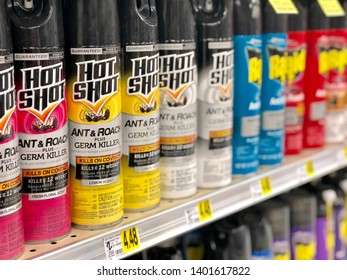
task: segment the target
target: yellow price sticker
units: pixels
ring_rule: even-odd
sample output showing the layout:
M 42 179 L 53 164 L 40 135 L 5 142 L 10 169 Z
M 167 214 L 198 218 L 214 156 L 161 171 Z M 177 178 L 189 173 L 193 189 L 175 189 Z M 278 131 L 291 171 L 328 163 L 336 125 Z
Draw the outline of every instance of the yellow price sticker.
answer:
M 140 248 L 141 246 L 138 229 L 137 227 L 132 227 L 120 233 L 121 242 L 123 251 L 124 253 L 128 253 Z
M 308 177 L 314 176 L 315 174 L 315 170 L 313 161 L 310 161 L 305 164 L 306 169 L 306 173 Z
M 345 147 L 344 150 L 344 158 L 346 162 L 347 160 L 347 147 Z
M 344 10 L 338 0 L 318 0 L 318 2 L 325 15 L 328 17 L 344 16 L 345 14 Z
M 315 258 L 316 252 L 316 243 L 313 241 L 310 242 L 310 243 L 306 245 L 304 244 L 297 244 L 295 247 L 295 260 L 312 260 Z
M 272 185 L 270 177 L 266 177 L 266 178 L 261 179 L 261 185 L 262 195 L 264 196 L 268 195 L 272 193 Z
M 269 0 L 269 1 L 271 5 L 274 9 L 277 14 L 298 14 L 298 11 L 292 0 Z
M 214 216 L 213 215 L 211 204 L 211 201 L 209 200 L 205 200 L 201 202 L 198 205 L 199 220 L 202 222 L 210 219 Z

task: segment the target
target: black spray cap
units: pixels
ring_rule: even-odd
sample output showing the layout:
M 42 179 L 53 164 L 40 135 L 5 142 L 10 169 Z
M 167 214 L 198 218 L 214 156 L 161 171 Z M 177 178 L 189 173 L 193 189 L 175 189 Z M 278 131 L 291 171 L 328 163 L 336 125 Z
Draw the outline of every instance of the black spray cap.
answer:
M 268 33 L 286 33 L 288 30 L 288 15 L 286 14 L 277 14 L 273 7 L 270 3 L 269 0 L 261 0 L 262 7 L 263 29 L 263 33 L 267 34 Z
M 10 25 L 7 14 L 6 4 L 6 0 L 0 0 L 0 50 L 5 50 L 12 49 L 12 41 L 11 36 Z
M 260 0 L 234 0 L 234 35 L 253 35 L 262 34 L 262 20 L 261 7 Z
M 196 24 L 195 15 L 192 4 L 191 0 L 158 0 L 156 1 L 158 20 L 159 36 L 159 40 L 161 43 L 170 42 L 195 42 L 196 38 Z
M 251 212 L 240 213 L 240 223 L 247 225 L 250 229 L 251 235 L 252 251 L 260 251 L 272 249 L 273 239 L 273 235 L 271 227 L 268 221 L 263 216 L 255 212 Z
M 284 202 L 280 200 L 276 199 L 277 200 L 271 200 L 264 203 L 259 206 L 263 212 L 265 217 L 270 224 L 273 232 L 274 238 L 289 238 L 290 232 L 290 210 L 289 205 Z
M 308 30 L 325 30 L 330 28 L 330 22 L 329 18 L 325 15 L 321 7 L 318 2 L 318 0 L 308 0 Z
M 64 33 L 61 0 L 8 0 L 8 8 L 11 21 L 12 35 L 14 47 L 15 49 L 28 48 L 64 48 Z
M 109 46 L 120 45 L 119 17 L 118 12 L 117 0 L 104 0 L 100 1 L 90 0 L 69 0 L 64 2 L 64 12 L 65 34 L 68 47 L 97 46 Z
M 296 14 L 289 14 L 288 17 L 288 31 L 305 31 L 307 30 L 308 20 L 308 15 L 307 4 L 305 1 L 299 0 L 293 0 L 293 2 L 299 12 Z
M 118 2 L 119 6 L 119 10 L 121 33 L 121 38 L 122 44 L 158 44 L 158 23 L 156 7 L 155 0 L 122 0 Z
M 196 0 L 197 17 L 199 36 L 199 40 L 221 40 L 226 39 L 231 40 L 233 33 L 233 0 Z
M 343 16 L 336 17 L 332 17 L 330 21 L 330 27 L 334 29 L 346 29 L 347 27 L 347 0 L 339 0 L 340 3 L 342 7 L 345 12 L 345 15 Z
M 291 228 L 312 228 L 315 226 L 317 209 L 317 200 L 314 194 L 313 194 L 301 189 L 299 189 L 287 194 L 282 195 L 280 198 L 287 202 L 290 206 Z

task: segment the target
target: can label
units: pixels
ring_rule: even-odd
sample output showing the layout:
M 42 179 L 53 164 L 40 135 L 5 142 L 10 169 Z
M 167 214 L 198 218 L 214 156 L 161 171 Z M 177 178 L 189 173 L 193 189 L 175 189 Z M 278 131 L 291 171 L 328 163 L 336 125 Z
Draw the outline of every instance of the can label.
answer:
M 234 122 L 233 149 L 233 169 L 232 174 L 241 176 L 251 174 L 257 172 L 259 164 L 258 154 L 258 150 L 260 127 L 260 111 L 261 105 L 260 92 L 262 80 L 262 39 L 261 35 L 240 35 L 234 36 L 235 48 L 235 70 L 235 80 L 234 89 L 235 93 L 234 98 Z
M 273 243 L 274 259 L 277 260 L 291 260 L 290 243 L 290 242 L 289 238 L 275 238 Z
M 262 77 L 261 106 L 261 125 L 259 149 L 259 164 L 264 166 L 280 164 L 283 159 L 284 149 L 284 121 L 286 73 L 287 73 L 286 64 L 287 35 L 279 33 L 277 34 L 263 34 L 263 64 Z
M 178 43 L 176 44 L 160 44 L 160 72 L 159 76 L 160 88 L 160 130 L 161 138 L 160 142 L 161 160 L 161 196 L 164 198 L 172 198 L 185 197 L 194 194 L 196 191 L 197 167 L 196 163 L 197 115 L 197 86 L 196 43 L 188 43 L 182 44 Z
M 347 91 L 347 83 L 346 79 L 347 75 L 347 44 L 346 31 L 343 29 L 337 29 L 335 30 L 331 30 L 330 45 L 328 56 L 329 64 L 329 74 L 327 88 L 327 103 L 326 126 L 326 142 L 331 143 L 342 142 L 345 137 L 344 133 L 345 125 L 345 103 Z
M 301 153 L 303 146 L 303 122 L 305 107 L 304 102 L 305 98 L 304 87 L 304 74 L 306 66 L 307 47 L 306 40 L 306 32 L 288 32 L 287 59 L 287 77 L 286 98 L 285 121 L 285 151 L 286 155 L 291 155 Z
M 100 54 L 96 56 L 87 52 L 92 48 L 75 48 L 71 49 L 69 81 L 67 93 L 69 114 L 70 160 L 71 189 L 72 199 L 72 222 L 77 225 L 88 226 L 99 226 L 111 224 L 120 220 L 123 215 L 123 187 L 120 172 L 121 148 L 121 97 L 119 92 L 120 74 L 120 50 L 118 46 L 102 48 Z
M 316 235 L 314 229 L 306 228 L 292 228 L 291 231 L 291 254 L 292 260 L 315 260 L 316 258 Z
M 15 95 L 15 85 L 13 61 L 13 55 L 7 53 L 4 55 L 0 55 L 0 259 L 11 259 L 16 257 L 22 253 L 24 249 L 24 235 L 22 209 L 21 190 L 21 182 L 19 158 L 18 135 L 17 115 Z
M 274 258 L 274 254 L 272 250 L 270 249 L 264 249 L 266 250 L 252 251 L 252 257 L 251 255 L 252 260 L 273 260 Z
M 71 228 L 70 209 L 70 203 L 68 167 L 68 147 L 67 104 L 65 94 L 65 82 L 63 64 L 64 52 L 54 52 L 50 53 L 15 53 L 15 60 L 17 83 L 17 104 L 19 119 L 19 137 L 20 157 L 22 170 L 23 200 L 25 228 L 25 237 L 27 241 L 41 241 L 59 237 L 65 235 Z
M 325 143 L 325 119 L 326 111 L 327 89 L 329 62 L 328 63 L 329 41 L 327 31 L 313 30 L 315 31 L 307 31 L 307 56 L 305 76 L 305 105 L 304 128 L 304 148 L 313 148 L 322 147 Z
M 129 45 L 125 47 L 124 70 L 124 80 L 126 84 L 122 87 L 122 108 L 123 146 L 122 168 L 124 181 L 124 189 L 125 209 L 132 210 L 139 210 L 154 207 L 160 202 L 160 174 L 159 170 L 160 152 L 159 119 L 159 52 L 158 45 Z
M 199 70 L 199 84 L 198 107 L 198 134 L 199 138 L 198 147 L 198 186 L 202 187 L 221 186 L 228 185 L 231 181 L 231 174 L 232 150 L 231 146 L 233 125 L 232 124 L 232 114 L 234 87 L 234 48 L 232 41 L 215 42 L 209 41 L 204 41 L 201 47 L 206 50 L 204 55 L 205 63 Z

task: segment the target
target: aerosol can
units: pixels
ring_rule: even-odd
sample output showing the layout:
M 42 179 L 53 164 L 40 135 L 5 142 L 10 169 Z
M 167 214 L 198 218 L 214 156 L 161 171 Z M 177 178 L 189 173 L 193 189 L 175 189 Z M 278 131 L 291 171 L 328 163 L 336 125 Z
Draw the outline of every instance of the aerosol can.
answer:
M 262 50 L 263 59 L 262 80 L 261 103 L 261 127 L 259 149 L 259 162 L 261 166 L 274 166 L 282 163 L 284 152 L 284 121 L 285 101 L 286 71 L 287 25 L 288 14 L 277 14 L 269 0 L 262 0 L 263 29 L 263 46 Z
M 326 126 L 325 138 L 327 143 L 340 143 L 344 141 L 346 132 L 345 133 L 346 126 L 346 111 L 347 77 L 347 13 L 343 16 L 333 17 L 330 20 L 330 32 L 329 65 L 329 72 L 327 88 L 327 103 Z M 347 1 L 340 1 L 345 11 L 347 11 Z
M 298 14 L 292 14 L 288 15 L 288 32 L 287 55 L 287 76 L 286 95 L 285 122 L 285 155 L 295 155 L 300 154 L 303 148 L 303 122 L 305 111 L 305 106 L 304 75 L 306 66 L 307 46 L 306 38 L 307 24 L 307 6 L 304 1 L 294 0 L 294 3 L 298 11 Z
M 129 1 L 119 1 L 119 11 L 121 27 L 121 40 L 123 52 L 122 71 L 123 83 L 121 87 L 123 140 L 122 147 L 122 167 L 124 187 L 124 206 L 126 211 L 140 211 L 150 209 L 160 205 L 160 173 L 159 169 L 160 153 L 159 114 L 160 99 L 159 94 L 159 60 L 158 27 L 156 7 L 154 0 L 131 0 Z
M 21 173 L 19 161 L 18 132 L 18 120 L 16 107 L 13 56 L 11 33 L 7 13 L 5 0 L 1 0 L 0 3 L 0 186 L 0 260 L 14 259 L 21 255 L 24 249 L 24 232 L 23 215 L 21 193 Z
M 231 183 L 232 147 L 231 149 L 233 127 L 232 123 L 233 117 L 234 73 L 234 55 L 233 32 L 233 1 L 229 0 L 199 0 L 197 17 L 198 29 L 199 53 L 198 61 L 199 69 L 198 112 L 198 133 L 199 137 L 198 144 L 198 187 L 202 188 L 221 187 L 225 186 Z
M 121 176 L 121 144 L 122 138 L 120 78 L 120 36 L 117 1 L 111 0 L 105 0 L 100 2 L 89 0 L 74 0 L 65 2 L 64 10 L 67 62 L 67 89 L 70 145 L 70 162 L 72 213 L 72 223 L 79 228 L 95 229 L 116 224 L 122 220 L 123 214 L 123 184 Z
M 62 6 L 60 0 L 23 0 L 8 1 L 8 5 L 14 45 L 15 71 L 19 125 L 19 143 L 22 174 L 24 224 L 25 238 L 26 242 L 46 242 L 60 238 L 69 233 L 71 227 L 70 204 L 69 171 L 69 152 L 67 114 L 67 104 L 65 92 L 64 35 L 62 16 Z
M 233 116 L 234 132 L 232 145 L 233 149 L 233 160 L 232 173 L 233 177 L 242 177 L 254 175 L 258 171 L 259 163 L 259 148 L 261 97 L 262 67 L 262 20 L 260 0 L 236 0 L 234 3 L 234 42 L 235 46 L 234 97 Z
M 196 157 L 197 119 L 197 70 L 196 59 L 197 53 L 195 17 L 191 0 L 158 0 L 157 3 L 160 49 L 160 72 L 159 76 L 160 90 L 160 119 L 161 153 L 161 197 L 167 199 L 175 199 L 187 197 L 196 193 L 197 189 L 197 161 Z
M 307 50 L 307 55 L 305 75 L 305 106 L 304 129 L 304 148 L 317 148 L 325 145 L 325 122 L 327 94 L 327 86 L 329 71 L 328 53 L 329 49 L 329 18 L 326 17 L 317 0 L 310 0 L 308 3 L 308 13 Z

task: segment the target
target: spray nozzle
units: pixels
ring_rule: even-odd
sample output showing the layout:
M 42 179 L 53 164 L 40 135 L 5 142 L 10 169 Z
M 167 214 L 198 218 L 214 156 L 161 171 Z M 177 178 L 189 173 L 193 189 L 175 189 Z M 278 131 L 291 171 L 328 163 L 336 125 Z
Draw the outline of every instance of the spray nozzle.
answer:
M 323 200 L 327 203 L 331 203 L 331 205 L 335 201 L 337 196 L 335 191 L 333 190 L 326 190 L 322 192 L 322 196 Z
M 33 7 L 33 0 L 23 0 L 23 4 L 24 8 L 28 9 L 32 9 Z
M 136 6 L 139 13 L 145 18 L 147 18 L 151 16 L 151 5 L 150 0 L 136 0 Z
M 203 8 L 205 12 L 213 12 L 214 10 L 214 5 L 213 0 L 205 0 Z

